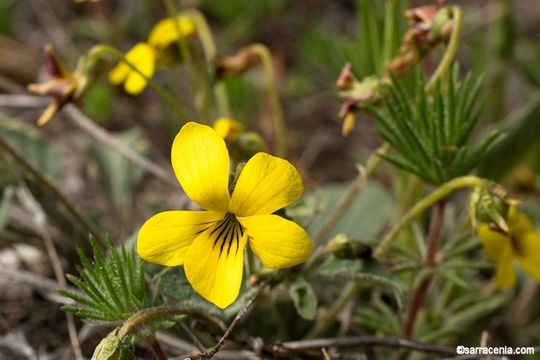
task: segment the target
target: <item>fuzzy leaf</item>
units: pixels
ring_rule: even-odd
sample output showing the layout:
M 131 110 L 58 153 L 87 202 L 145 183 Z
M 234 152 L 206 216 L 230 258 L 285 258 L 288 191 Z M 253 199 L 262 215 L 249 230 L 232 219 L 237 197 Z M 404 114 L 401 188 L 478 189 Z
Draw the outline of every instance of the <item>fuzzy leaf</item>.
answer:
M 303 279 L 298 279 L 289 289 L 289 294 L 292 300 L 299 315 L 303 318 L 307 320 L 312 320 L 315 318 L 317 311 L 317 298 L 311 286 L 308 282 Z

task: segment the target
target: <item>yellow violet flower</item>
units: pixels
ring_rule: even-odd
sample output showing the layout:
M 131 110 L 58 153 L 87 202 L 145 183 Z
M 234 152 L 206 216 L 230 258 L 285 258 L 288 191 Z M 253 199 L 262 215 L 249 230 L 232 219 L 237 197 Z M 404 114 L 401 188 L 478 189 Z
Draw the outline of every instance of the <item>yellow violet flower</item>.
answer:
M 240 133 L 245 130 L 245 126 L 241 123 L 232 119 L 226 118 L 219 118 L 214 122 L 213 127 L 214 129 L 227 143 L 235 141 Z
M 246 163 L 237 180 L 234 190 L 229 193 L 229 154 L 223 138 L 210 127 L 191 122 L 183 126 L 173 143 L 171 156 L 173 169 L 181 186 L 187 195 L 204 210 L 200 211 L 165 211 L 150 218 L 139 231 L 137 243 L 138 254 L 146 261 L 166 266 L 183 266 L 188 281 L 199 294 L 222 309 L 237 299 L 242 282 L 244 261 L 243 251 L 249 240 L 249 247 L 265 267 L 276 269 L 290 267 L 306 261 L 312 250 L 310 238 L 302 227 L 273 213 L 297 200 L 303 193 L 302 179 L 296 169 L 287 161 L 262 152 L 256 154 Z
M 512 287 L 516 281 L 516 277 L 513 263 L 517 262 L 525 272 L 538 281 L 540 281 L 540 234 L 535 232 L 531 223 L 525 214 L 517 211 L 515 207 L 510 207 L 507 220 L 508 232 L 496 229 L 494 227 L 484 223 L 480 224 L 477 230 L 480 239 L 485 249 L 488 258 L 497 263 L 495 281 L 497 288 L 504 289 Z
M 137 43 L 125 56 L 126 61 L 136 67 L 140 72 L 140 73 L 136 71 L 122 60 L 109 74 L 109 81 L 115 85 L 124 84 L 124 88 L 127 93 L 134 95 L 141 93 L 147 85 L 147 78 L 151 78 L 153 76 L 155 68 L 155 54 L 152 47 L 145 43 Z M 145 76 L 144 78 L 141 73 Z
M 189 18 L 180 15 L 176 17 L 177 27 L 172 18 L 167 18 L 157 23 L 149 34 L 148 43 L 157 50 L 162 50 L 180 39 L 193 35 L 196 31 L 195 26 Z

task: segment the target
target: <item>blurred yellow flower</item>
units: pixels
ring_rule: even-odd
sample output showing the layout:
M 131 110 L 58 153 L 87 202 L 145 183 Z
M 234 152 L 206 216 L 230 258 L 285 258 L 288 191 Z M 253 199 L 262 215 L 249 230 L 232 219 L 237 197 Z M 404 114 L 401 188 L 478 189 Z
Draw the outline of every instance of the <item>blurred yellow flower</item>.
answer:
M 148 43 L 157 50 L 162 50 L 176 41 L 189 36 L 195 34 L 196 30 L 192 20 L 186 17 L 180 15 L 176 17 L 177 27 L 172 18 L 167 18 L 156 24 L 150 33 L 148 40 Z
M 534 231 L 533 227 L 526 215 L 517 211 L 514 207 L 510 207 L 507 221 L 508 229 L 507 233 L 494 227 L 484 223 L 480 224 L 477 230 L 480 239 L 485 249 L 488 258 L 497 263 L 495 282 L 497 288 L 504 289 L 512 287 L 516 281 L 516 277 L 513 263 L 517 262 L 526 273 L 538 281 L 540 281 L 540 234 Z
M 151 78 L 153 76 L 155 68 L 155 55 L 154 50 L 150 45 L 141 42 L 135 45 L 125 56 L 125 60 L 141 72 L 140 73 L 136 71 L 122 60 L 109 74 L 109 81 L 115 85 L 124 84 L 124 88 L 127 93 L 135 95 L 141 93 L 147 85 L 147 78 Z
M 245 126 L 241 123 L 232 119 L 226 118 L 219 118 L 214 122 L 213 127 L 214 129 L 227 143 L 235 141 L 240 133 L 245 130 Z
M 297 200 L 304 192 L 301 178 L 295 167 L 285 160 L 261 152 L 252 157 L 243 167 L 231 196 L 229 189 L 229 156 L 224 140 L 210 127 L 191 122 L 182 127 L 172 146 L 172 167 L 184 191 L 204 211 L 168 211 L 159 213 L 148 220 L 139 231 L 137 245 L 138 254 L 147 261 L 167 266 L 184 265 L 184 271 L 189 282 L 200 295 L 221 308 L 225 308 L 237 298 L 242 282 L 244 262 L 243 250 L 249 239 L 249 247 L 266 267 L 275 269 L 290 267 L 306 261 L 312 250 L 310 238 L 302 227 L 273 213 Z

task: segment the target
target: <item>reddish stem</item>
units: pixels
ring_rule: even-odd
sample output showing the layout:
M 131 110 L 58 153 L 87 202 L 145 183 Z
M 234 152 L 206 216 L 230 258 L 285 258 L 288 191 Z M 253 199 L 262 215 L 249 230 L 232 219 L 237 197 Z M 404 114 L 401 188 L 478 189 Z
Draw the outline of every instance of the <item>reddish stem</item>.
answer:
M 428 240 L 428 246 L 425 264 L 426 269 L 436 266 L 436 255 L 444 216 L 445 202 L 444 200 L 440 200 L 434 205 L 433 212 Z M 430 275 L 424 280 L 416 290 L 412 297 L 407 315 L 407 319 L 403 333 L 404 337 L 408 338 L 412 337 L 415 321 L 419 310 L 421 306 L 426 293 L 432 280 L 432 276 Z
M 154 339 L 151 345 L 152 347 L 152 349 L 156 358 L 156 360 L 167 360 L 167 356 L 161 347 L 161 346 L 157 340 L 155 339 Z

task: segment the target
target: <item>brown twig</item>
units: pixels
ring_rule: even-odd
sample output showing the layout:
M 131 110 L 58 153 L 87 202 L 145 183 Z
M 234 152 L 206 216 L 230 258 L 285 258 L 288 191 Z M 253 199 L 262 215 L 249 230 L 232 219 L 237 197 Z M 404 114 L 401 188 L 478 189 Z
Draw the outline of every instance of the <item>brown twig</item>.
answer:
M 256 292 L 246 304 L 242 310 L 237 314 L 221 338 L 219 340 L 210 350 L 203 354 L 202 358 L 211 359 L 220 349 L 223 345 L 225 341 L 229 338 L 236 326 L 247 314 L 256 299 L 265 287 L 266 283 L 261 283 Z
M 179 323 L 178 323 L 181 328 L 187 335 L 200 352 L 206 351 L 205 350 L 205 348 L 197 336 L 183 321 L 179 321 Z
M 329 354 L 327 349 L 326 348 L 322 348 L 321 351 L 324 358 L 324 360 L 332 360 L 332 358 L 330 354 Z
M 428 344 L 408 339 L 397 337 L 361 336 L 353 336 L 349 337 L 324 338 L 294 341 L 278 343 L 271 346 L 276 352 L 291 351 L 303 351 L 334 347 L 344 347 L 349 348 L 358 347 L 377 346 L 408 349 L 431 353 L 439 354 L 447 356 L 452 356 L 456 354 L 454 348 L 438 345 Z
M 46 292 L 54 293 L 58 298 L 58 299 L 62 299 L 61 303 L 72 304 L 73 302 L 72 300 L 66 297 L 56 294 L 59 287 L 58 283 L 46 277 L 41 276 L 29 271 L 0 267 L 0 277 L 4 278 L 36 288 L 42 290 Z M 78 289 L 70 287 L 69 290 L 78 294 L 81 292 Z
M 157 165 L 151 161 L 139 155 L 130 148 L 117 140 L 113 137 L 105 130 L 99 126 L 84 114 L 75 106 L 71 104 L 65 106 L 65 111 L 74 124 L 100 142 L 109 147 L 132 162 L 134 164 L 149 172 L 172 187 L 179 188 L 178 183 L 170 171 L 168 171 Z
M 170 359 L 171 360 L 203 359 L 209 360 L 217 354 L 227 339 L 229 338 L 239 322 L 245 317 L 251 308 L 251 307 L 264 288 L 265 288 L 268 282 L 267 281 L 259 284 L 257 289 L 249 300 L 239 313 L 235 317 L 231 323 L 225 331 L 225 332 L 214 346 L 206 351 L 192 354 L 186 354 Z
M 428 247 L 425 264 L 425 268 L 433 268 L 436 264 L 436 255 L 443 221 L 445 205 L 445 200 L 440 200 L 434 205 L 431 225 L 428 240 Z M 426 293 L 432 280 L 432 276 L 430 275 L 424 280 L 416 290 L 412 298 L 408 311 L 406 323 L 403 331 L 405 338 L 409 338 L 412 336 L 415 322 L 418 312 L 421 306 Z
M 172 187 L 178 188 L 178 183 L 171 172 L 157 165 L 151 161 L 140 155 L 129 147 L 119 141 L 98 125 L 82 112 L 73 104 L 67 104 L 64 109 L 69 118 L 75 125 L 98 141 L 109 147 L 136 165 L 145 170 Z M 48 102 L 43 97 L 30 95 L 24 95 L 0 95 L 0 107 L 31 108 L 39 108 L 47 105 Z

